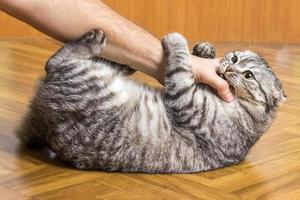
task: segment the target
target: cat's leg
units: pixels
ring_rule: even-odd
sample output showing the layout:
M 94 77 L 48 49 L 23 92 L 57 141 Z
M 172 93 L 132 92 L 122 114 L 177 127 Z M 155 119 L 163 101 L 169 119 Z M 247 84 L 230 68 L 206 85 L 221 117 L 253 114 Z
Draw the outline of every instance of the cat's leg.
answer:
M 95 102 L 103 101 L 110 98 L 111 93 L 107 88 L 111 82 L 115 80 L 117 76 L 117 70 L 113 69 L 111 62 L 97 57 L 100 53 L 106 42 L 106 37 L 101 30 L 94 30 L 87 33 L 80 38 L 67 44 L 50 59 L 46 67 L 47 71 L 47 75 L 44 81 L 41 82 L 38 96 L 42 98 L 42 102 L 46 103 L 47 110 L 53 110 L 66 113 L 71 112 L 81 113 L 80 112 L 88 113 L 90 108 L 92 111 L 91 104 L 96 107 Z
M 46 66 L 46 71 L 49 73 L 57 72 L 57 68 L 60 72 L 61 68 L 63 71 L 67 65 L 72 66 L 70 64 L 82 59 L 88 59 L 93 58 L 93 61 L 103 63 L 105 59 L 98 57 L 103 49 L 106 45 L 106 37 L 104 33 L 100 30 L 93 30 L 83 35 L 80 39 L 69 42 L 50 58 Z M 110 63 L 110 66 L 117 72 L 122 75 L 128 76 L 134 74 L 135 70 L 126 65 L 115 63 L 111 61 L 105 60 Z
M 188 50 L 187 43 L 184 37 L 177 33 L 172 33 L 163 38 L 163 44 L 167 63 L 165 81 L 166 88 L 165 93 L 165 98 L 166 106 L 168 111 L 172 116 L 172 121 L 178 124 L 188 124 L 192 117 L 194 113 L 193 102 L 194 95 L 197 89 L 196 81 L 193 74 L 191 67 L 190 55 Z
M 193 48 L 193 50 L 192 54 L 196 56 L 204 58 L 208 58 L 212 59 L 215 58 L 216 54 L 216 51 L 214 47 L 211 43 L 205 42 L 201 43 L 197 43 Z
M 96 78 L 88 79 L 84 82 L 79 78 L 88 75 L 90 65 L 85 65 L 85 63 L 80 63 L 80 60 L 88 59 L 93 57 L 99 55 L 103 47 L 105 46 L 106 38 L 103 32 L 99 30 L 94 30 L 87 33 L 79 39 L 68 43 L 53 56 L 49 60 L 46 66 L 47 73 L 47 77 L 45 82 L 56 82 L 57 85 L 52 85 L 50 86 L 45 83 L 41 88 L 37 97 L 42 97 L 49 100 L 49 105 L 53 105 L 52 107 L 57 109 L 58 105 L 55 101 L 56 96 L 52 94 L 58 94 L 62 87 L 64 89 L 64 93 L 69 95 L 69 99 L 65 98 L 56 102 L 60 102 L 61 108 L 67 108 L 75 110 L 79 108 L 82 103 L 87 98 L 81 98 L 83 94 L 75 96 L 74 94 L 70 99 L 71 93 L 87 91 L 94 89 L 96 84 Z M 16 133 L 21 142 L 27 146 L 35 147 L 43 145 L 43 134 L 46 134 L 47 128 L 42 119 L 43 118 L 34 101 L 30 105 L 29 110 L 23 120 Z M 78 105 L 72 103 L 77 96 L 78 101 Z M 77 78 L 78 82 L 70 81 Z
M 104 33 L 100 30 L 93 30 L 85 34 L 80 38 L 76 40 L 70 42 L 65 45 L 49 59 L 46 65 L 46 70 L 48 74 L 54 72 L 52 71 L 60 70 L 61 67 L 68 65 L 82 59 L 89 59 L 94 57 L 99 56 L 103 48 L 105 47 L 106 43 L 106 37 Z

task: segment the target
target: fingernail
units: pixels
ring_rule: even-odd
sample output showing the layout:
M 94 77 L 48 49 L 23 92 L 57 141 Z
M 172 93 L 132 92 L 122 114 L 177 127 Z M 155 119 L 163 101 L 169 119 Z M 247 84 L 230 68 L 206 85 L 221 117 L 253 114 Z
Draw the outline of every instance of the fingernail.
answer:
M 225 96 L 225 100 L 228 102 L 230 102 L 234 99 L 233 98 L 232 94 L 228 94 Z

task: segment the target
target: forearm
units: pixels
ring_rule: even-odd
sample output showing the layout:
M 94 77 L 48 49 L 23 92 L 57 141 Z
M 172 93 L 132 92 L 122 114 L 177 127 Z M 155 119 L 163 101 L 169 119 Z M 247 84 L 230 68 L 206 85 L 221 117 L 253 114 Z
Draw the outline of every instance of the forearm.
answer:
M 126 64 L 155 78 L 162 82 L 164 78 L 164 73 L 163 50 L 161 41 L 156 38 L 141 28 L 124 18 L 120 16 L 113 11 L 109 8 L 102 4 L 103 14 L 98 13 L 95 19 L 95 26 L 100 25 L 101 23 L 101 28 L 108 36 L 108 48 L 104 49 L 102 56 L 108 59 L 113 60 L 120 63 Z M 96 16 L 90 16 L 91 18 Z
M 99 28 L 105 32 L 108 38 L 108 43 L 101 56 L 119 63 L 126 64 L 137 70 L 156 78 L 162 82 L 164 73 L 163 52 L 161 42 L 150 34 L 134 24 L 122 17 L 98 0 L 70 0 L 66 1 L 54 0 L 50 1 L 30 0 L 0 0 L 0 4 L 5 4 L 2 8 L 5 12 L 31 25 L 41 31 L 63 42 L 77 38 L 86 32 L 92 29 Z
M 31 25 L 41 31 L 61 41 L 68 41 L 79 37 L 92 29 L 98 28 L 103 30 L 106 34 L 108 38 L 108 44 L 101 56 L 108 59 L 122 64 L 126 64 L 139 71 L 141 71 L 155 78 L 163 84 L 164 78 L 164 70 L 165 68 L 163 56 L 163 49 L 160 41 L 139 27 L 124 18 L 120 16 L 98 0 L 68 0 L 64 1 L 58 0 L 0 0 L 0 9 L 13 16 Z M 216 73 L 216 68 L 218 65 L 218 60 L 198 58 L 192 55 L 191 59 L 192 67 L 196 80 L 208 84 L 217 89 L 219 95 L 227 101 L 232 101 L 232 96 L 226 81 L 220 78 Z

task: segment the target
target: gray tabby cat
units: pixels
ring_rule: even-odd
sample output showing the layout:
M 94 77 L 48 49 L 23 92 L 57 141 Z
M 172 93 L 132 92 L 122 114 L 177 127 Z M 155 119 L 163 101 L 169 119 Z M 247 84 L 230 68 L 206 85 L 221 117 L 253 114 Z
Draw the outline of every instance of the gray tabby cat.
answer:
M 165 80 L 166 90 L 162 91 L 135 82 L 127 77 L 131 69 L 97 57 L 105 46 L 106 38 L 102 31 L 94 30 L 86 34 L 81 38 L 66 45 L 50 58 L 46 66 L 47 76 L 41 80 L 35 97 L 20 129 L 17 133 L 23 143 L 47 145 L 56 153 L 61 160 L 66 161 L 80 169 L 97 169 L 109 171 L 139 172 L 154 173 L 186 173 L 203 171 L 215 169 L 235 164 L 243 160 L 250 148 L 268 128 L 275 116 L 275 112 L 285 97 L 280 83 L 264 59 L 249 51 L 238 51 L 228 53 L 222 61 L 219 72 L 230 85 L 235 95 L 234 101 L 230 103 L 223 102 L 209 86 L 200 83 L 196 83 L 192 72 L 186 40 L 180 35 L 176 33 L 170 34 L 163 39 L 163 44 L 167 61 Z M 206 43 L 197 45 L 194 49 L 194 54 L 205 57 L 214 57 L 214 48 Z

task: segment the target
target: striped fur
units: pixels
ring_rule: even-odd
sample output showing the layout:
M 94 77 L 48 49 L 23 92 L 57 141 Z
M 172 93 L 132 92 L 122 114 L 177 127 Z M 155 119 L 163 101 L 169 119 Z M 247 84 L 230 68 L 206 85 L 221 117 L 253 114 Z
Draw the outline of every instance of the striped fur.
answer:
M 235 65 L 230 62 L 230 53 L 224 57 L 220 71 L 235 90 L 236 96 L 233 102 L 228 104 L 223 102 L 209 86 L 195 82 L 192 72 L 186 40 L 180 35 L 176 33 L 166 36 L 163 40 L 167 61 L 166 76 L 165 80 L 166 88 L 162 91 L 135 82 L 126 75 L 133 71 L 129 68 L 97 57 L 105 45 L 106 39 L 102 31 L 96 30 L 88 33 L 78 40 L 68 43 L 53 56 L 49 60 L 46 66 L 47 76 L 40 81 L 37 91 L 21 126 L 17 133 L 23 143 L 30 144 L 42 144 L 48 146 L 63 160 L 80 169 L 98 169 L 108 171 L 141 172 L 152 173 L 186 173 L 210 170 L 227 166 L 240 162 L 245 156 L 249 149 L 270 125 L 283 94 L 280 83 L 262 58 L 251 52 L 239 52 L 239 63 Z M 244 81 L 238 71 L 246 67 L 255 70 L 256 83 Z M 234 72 L 229 74 L 225 72 L 229 65 L 236 68 Z M 206 57 L 208 51 L 215 52 L 214 48 L 203 51 Z

